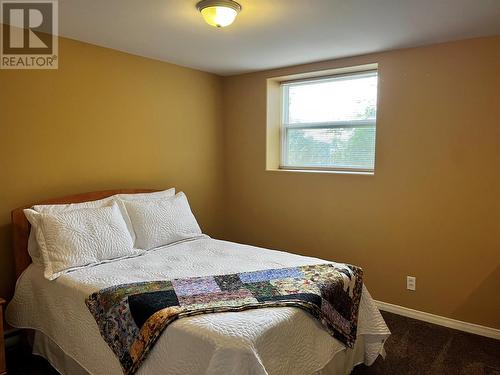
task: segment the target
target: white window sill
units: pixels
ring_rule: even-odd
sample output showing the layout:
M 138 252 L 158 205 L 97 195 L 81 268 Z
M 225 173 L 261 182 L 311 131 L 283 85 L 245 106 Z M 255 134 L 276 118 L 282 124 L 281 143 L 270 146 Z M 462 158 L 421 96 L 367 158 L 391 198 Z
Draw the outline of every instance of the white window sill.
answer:
M 265 170 L 269 172 L 292 173 L 309 173 L 332 174 L 337 174 L 360 175 L 365 175 L 372 176 L 376 173 L 373 171 L 367 171 L 345 170 L 323 169 L 301 169 L 281 168 L 275 169 L 269 168 Z

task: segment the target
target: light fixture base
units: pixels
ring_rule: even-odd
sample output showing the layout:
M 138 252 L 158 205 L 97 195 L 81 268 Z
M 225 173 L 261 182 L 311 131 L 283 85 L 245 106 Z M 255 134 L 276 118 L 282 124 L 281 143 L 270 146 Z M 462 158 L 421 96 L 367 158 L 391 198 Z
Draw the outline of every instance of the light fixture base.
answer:
M 241 5 L 235 1 L 231 0 L 201 0 L 196 4 L 196 8 L 201 12 L 204 9 L 208 7 L 214 7 L 218 6 L 223 7 L 227 7 L 232 9 L 239 13 L 242 9 Z

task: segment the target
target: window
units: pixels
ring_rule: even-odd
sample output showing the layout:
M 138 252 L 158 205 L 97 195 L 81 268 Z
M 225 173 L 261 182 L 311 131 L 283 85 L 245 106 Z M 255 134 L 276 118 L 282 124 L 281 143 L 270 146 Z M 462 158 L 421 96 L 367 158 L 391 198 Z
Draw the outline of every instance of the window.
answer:
M 282 82 L 283 109 L 281 133 L 282 147 L 280 169 L 288 169 L 338 170 L 343 171 L 373 172 L 375 160 L 376 117 L 377 105 L 377 71 L 367 71 L 333 76 Z

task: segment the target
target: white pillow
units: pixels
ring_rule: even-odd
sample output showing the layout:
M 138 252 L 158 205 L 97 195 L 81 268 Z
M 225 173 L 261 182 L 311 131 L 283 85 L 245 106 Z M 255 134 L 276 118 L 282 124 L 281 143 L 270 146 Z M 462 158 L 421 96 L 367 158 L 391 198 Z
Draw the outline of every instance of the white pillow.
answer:
M 68 204 L 36 205 L 31 208 L 39 213 L 57 213 L 84 208 L 93 208 L 102 207 L 110 205 L 113 200 L 112 196 L 100 200 L 90 201 L 79 203 Z M 37 225 L 36 220 L 33 224 L 30 221 L 31 227 L 28 243 L 28 252 L 32 259 L 33 263 L 43 266 L 43 262 L 41 256 L 40 247 L 36 239 Z M 129 221 L 128 223 L 131 233 L 133 233 L 133 229 Z M 125 220 L 128 221 L 128 216 Z
M 126 209 L 132 223 L 135 233 L 136 240 L 135 246 L 142 249 L 147 250 L 197 236 L 202 234 L 201 230 L 190 208 L 186 196 L 181 191 L 172 198 L 164 200 L 148 201 L 135 201 L 125 202 Z
M 147 201 L 152 200 L 165 199 L 170 198 L 175 196 L 175 188 L 171 188 L 166 190 L 156 192 L 146 193 L 124 194 L 118 194 L 114 196 L 125 201 Z
M 148 193 L 124 194 L 119 194 L 98 200 L 79 203 L 65 204 L 41 205 L 36 205 L 31 208 L 34 210 L 41 213 L 55 213 L 84 208 L 91 208 L 104 207 L 110 205 L 116 198 L 120 198 L 122 200 L 150 200 L 163 199 L 175 196 L 175 188 L 171 188 L 163 191 Z M 28 251 L 32 259 L 33 263 L 43 266 L 39 246 L 36 239 L 36 228 L 32 225 L 28 241 Z M 123 204 L 119 201 L 119 206 L 130 233 L 135 241 L 134 231 Z
M 44 269 L 44 275 L 47 279 L 52 280 L 69 271 L 88 266 L 102 263 L 107 261 L 140 255 L 145 251 L 133 249 L 133 240 L 117 204 L 113 202 L 112 206 L 95 208 L 84 208 L 56 213 L 39 213 L 31 209 L 24 210 L 27 218 L 36 230 L 36 238 L 39 245 Z
M 59 204 L 43 205 L 33 205 L 32 209 L 40 213 L 58 213 L 73 210 L 85 208 L 93 208 L 104 207 L 110 205 L 111 201 L 113 201 L 113 195 L 99 200 L 90 201 L 78 203 Z

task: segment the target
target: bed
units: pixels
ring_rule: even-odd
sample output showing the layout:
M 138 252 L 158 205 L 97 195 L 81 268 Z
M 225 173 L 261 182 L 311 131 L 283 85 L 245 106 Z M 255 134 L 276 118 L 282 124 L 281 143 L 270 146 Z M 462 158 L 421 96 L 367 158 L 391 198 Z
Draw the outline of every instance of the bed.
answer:
M 120 363 L 101 335 L 94 319 L 84 301 L 90 294 L 102 289 L 120 284 L 189 277 L 195 277 L 317 264 L 319 259 L 213 239 L 203 234 L 158 247 L 139 256 L 109 262 L 63 274 L 54 280 L 46 280 L 42 268 L 32 263 L 27 250 L 30 226 L 21 208 L 12 212 L 15 263 L 18 278 L 15 294 L 7 309 L 7 320 L 12 326 L 35 331 L 33 353 L 44 357 L 62 374 L 123 375 Z M 295 307 L 272 307 L 260 309 L 199 315 L 176 320 L 167 327 L 136 374 L 156 374 L 349 374 L 357 364 L 371 365 L 379 355 L 384 355 L 384 343 L 390 333 L 366 287 L 363 285 L 359 309 L 357 338 L 352 348 L 348 348 L 329 334 L 320 323 L 303 310 Z M 46 201 L 39 204 L 65 204 L 98 200 L 116 195 L 155 192 L 145 189 L 93 192 Z

